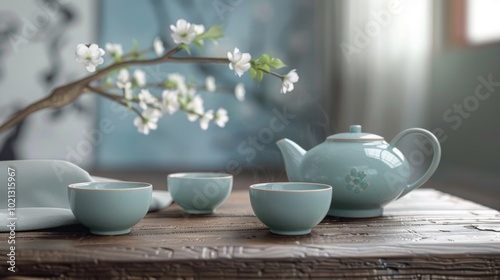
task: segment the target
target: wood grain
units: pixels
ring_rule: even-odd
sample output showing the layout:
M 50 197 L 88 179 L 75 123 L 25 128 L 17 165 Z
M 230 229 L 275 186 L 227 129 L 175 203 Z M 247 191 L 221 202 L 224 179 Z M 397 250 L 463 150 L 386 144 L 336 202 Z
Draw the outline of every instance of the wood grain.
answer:
M 13 274 L 7 271 L 5 251 L 7 234 L 0 234 L 2 253 L 0 257 L 0 276 L 34 276 L 80 278 L 102 277 L 111 279 L 124 277 L 149 278 L 273 278 L 362 278 L 371 277 L 401 279 L 472 279 L 482 277 L 498 279 L 500 272 L 500 213 L 486 207 L 429 189 L 422 189 L 413 192 L 388 206 L 383 217 L 368 219 L 345 219 L 327 216 L 310 234 L 301 236 L 283 236 L 272 234 L 254 215 L 250 205 L 247 191 L 234 191 L 228 201 L 213 215 L 190 215 L 183 213 L 177 205 L 173 205 L 159 212 L 151 213 L 127 235 L 117 236 L 92 236 L 84 226 L 73 226 L 35 232 L 18 232 L 16 241 L 17 273 Z

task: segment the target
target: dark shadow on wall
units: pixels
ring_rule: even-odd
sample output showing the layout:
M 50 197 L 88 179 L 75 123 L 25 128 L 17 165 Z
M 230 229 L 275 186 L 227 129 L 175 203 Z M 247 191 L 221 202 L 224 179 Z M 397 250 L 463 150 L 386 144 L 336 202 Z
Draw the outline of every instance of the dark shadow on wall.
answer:
M 16 144 L 19 143 L 19 139 L 21 138 L 26 121 L 26 118 L 13 128 L 9 135 L 3 144 L 0 151 L 0 160 L 15 160 L 19 158 L 18 156 Z M 18 112 L 17 110 L 16 113 Z
M 48 58 L 47 68 L 43 70 L 35 77 L 30 78 L 30 82 L 34 82 L 41 85 L 41 89 L 47 94 L 58 84 L 65 81 L 66 79 L 63 67 L 62 48 L 67 45 L 67 38 L 71 31 L 71 27 L 78 21 L 78 11 L 70 3 L 63 5 L 53 0 L 41 0 L 37 4 L 45 7 L 50 11 L 54 5 L 58 7 L 55 22 L 38 27 L 36 34 L 29 38 L 30 41 L 40 43 L 45 50 Z M 19 37 L 21 26 L 21 20 L 17 14 L 8 10 L 0 11 L 0 82 L 3 77 L 2 73 L 9 70 L 2 62 L 11 52 L 12 41 Z M 0 143 L 0 160 L 12 160 L 19 159 L 19 153 L 17 145 L 25 133 L 23 133 L 26 129 L 26 121 L 23 121 L 11 129 L 4 143 Z M 82 102 L 77 101 L 69 106 L 53 110 L 50 116 L 49 120 L 54 122 L 73 112 L 84 114 L 88 113 L 90 110 L 84 106 Z M 19 104 L 20 100 L 13 102 L 8 102 L 11 104 L 4 104 L 6 108 L 17 107 L 12 104 Z M 8 120 L 2 118 L 1 122 Z

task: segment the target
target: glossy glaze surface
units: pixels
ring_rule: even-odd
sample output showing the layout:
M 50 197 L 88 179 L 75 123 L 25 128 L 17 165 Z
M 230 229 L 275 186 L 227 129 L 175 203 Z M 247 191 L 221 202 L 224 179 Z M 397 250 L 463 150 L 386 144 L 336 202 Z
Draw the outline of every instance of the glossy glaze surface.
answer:
M 439 163 L 441 152 L 439 143 L 435 136 L 425 130 L 416 128 L 403 131 L 389 144 L 380 136 L 361 132 L 361 126 L 351 126 L 350 132 L 329 136 L 324 142 L 307 152 L 289 139 L 281 139 L 277 144 L 282 152 L 289 181 L 297 181 L 321 183 L 331 185 L 333 189 L 333 195 L 329 215 L 335 216 L 361 218 L 382 216 L 384 206 L 426 182 L 435 171 Z M 434 158 L 428 170 L 415 182 L 408 184 L 410 174 L 410 165 L 402 153 L 395 147 L 401 138 L 411 133 L 419 133 L 428 139 L 434 148 Z
M 208 214 L 212 213 L 221 205 L 225 202 L 231 193 L 233 181 L 233 175 L 222 173 L 198 173 L 180 173 L 170 174 L 167 179 L 168 190 L 171 194 L 174 201 L 182 207 L 185 212 L 192 214 Z
M 267 183 L 257 184 L 250 186 L 249 193 L 252 208 L 258 219 L 264 224 L 269 227 L 271 232 L 284 235 L 297 235 L 308 234 L 326 215 L 330 206 L 332 195 L 332 190 L 331 186 L 322 184 L 304 183 L 291 183 Z
M 148 211 L 152 195 L 152 186 L 146 183 L 124 182 L 90 182 L 86 183 L 73 184 L 68 186 L 68 198 L 71 209 L 74 215 L 78 221 L 89 228 L 92 233 L 102 235 L 116 235 L 129 233 L 132 226 L 133 226 L 143 219 Z

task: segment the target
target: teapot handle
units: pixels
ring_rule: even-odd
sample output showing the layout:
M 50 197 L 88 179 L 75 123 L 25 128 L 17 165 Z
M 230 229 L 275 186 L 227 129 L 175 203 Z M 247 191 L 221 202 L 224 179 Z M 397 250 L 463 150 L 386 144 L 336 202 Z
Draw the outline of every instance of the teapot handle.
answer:
M 436 170 L 439 164 L 441 156 L 441 149 L 440 144 L 437 138 L 429 131 L 424 129 L 418 128 L 411 128 L 403 131 L 396 135 L 390 143 L 391 146 L 395 147 L 400 140 L 404 137 L 409 134 L 416 133 L 424 136 L 432 145 L 434 153 L 432 161 L 429 167 L 425 173 L 418 179 L 414 182 L 406 186 L 403 192 L 399 197 L 399 198 L 405 195 L 414 189 L 418 188 L 426 182 L 433 174 Z

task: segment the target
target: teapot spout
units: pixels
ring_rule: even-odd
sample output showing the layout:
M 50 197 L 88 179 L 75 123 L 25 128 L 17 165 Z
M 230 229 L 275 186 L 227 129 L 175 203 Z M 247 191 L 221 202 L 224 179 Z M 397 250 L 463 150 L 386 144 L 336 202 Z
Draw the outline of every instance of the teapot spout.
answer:
M 285 138 L 280 140 L 276 143 L 282 154 L 288 179 L 291 182 L 298 182 L 303 181 L 301 172 L 300 168 L 302 160 L 306 152 L 305 150 L 301 148 L 298 144 L 290 140 Z

